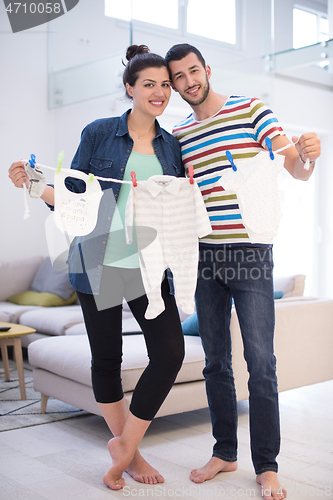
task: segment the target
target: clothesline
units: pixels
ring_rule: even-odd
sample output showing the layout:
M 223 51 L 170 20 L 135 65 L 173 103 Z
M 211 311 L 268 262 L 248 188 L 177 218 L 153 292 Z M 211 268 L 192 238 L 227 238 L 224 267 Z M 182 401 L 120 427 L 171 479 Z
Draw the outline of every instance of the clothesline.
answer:
M 129 181 L 111 178 L 107 178 L 94 175 L 95 174 L 89 174 L 94 178 L 101 181 L 108 182 L 112 182 L 128 184 L 132 184 L 133 182 L 134 181 Z M 35 166 L 41 169 L 45 169 L 57 172 L 59 169 L 57 168 L 44 165 L 35 162 Z M 294 145 L 293 143 L 290 143 L 285 146 L 275 151 L 274 152 L 274 153 L 278 153 Z M 211 178 L 213 174 L 211 173 L 204 175 L 200 176 L 200 181 L 203 180 L 207 178 Z M 72 172 L 73 174 L 73 169 L 63 169 L 63 167 L 61 170 L 69 173 L 69 177 Z M 27 164 L 28 160 L 22 160 Z M 216 172 L 213 173 L 214 175 L 215 174 L 216 176 Z
M 128 181 L 117 179 L 100 177 L 93 174 L 89 174 L 92 175 L 94 176 L 92 177 L 98 180 L 109 182 L 115 182 L 127 184 L 132 184 L 132 181 Z M 44 165 L 37 163 L 36 162 L 35 166 L 42 170 L 45 169 L 57 172 L 58 170 L 57 168 Z M 69 176 L 73 173 L 74 169 L 69 169 L 61 168 L 62 173 L 63 172 L 68 172 Z M 29 161 L 27 160 L 23 160 L 25 163 Z M 88 174 L 87 174 L 88 177 L 90 175 Z
M 87 182 L 92 181 L 95 179 L 105 182 L 112 182 L 126 184 L 132 184 L 136 187 L 136 179 L 135 172 L 131 172 L 132 180 L 130 181 L 120 179 L 108 178 L 97 176 L 91 173 L 89 175 L 87 174 L 88 179 Z M 34 166 L 42 170 L 44 169 L 53 171 L 57 173 L 61 171 L 67 173 L 69 178 L 76 171 L 73 169 L 62 169 L 61 166 L 57 168 L 44 165 L 34 162 Z M 24 219 L 27 219 L 30 215 L 28 204 L 27 195 L 27 190 L 25 184 L 23 184 L 24 192 L 24 198 L 25 208 Z M 207 179 L 211 179 L 214 175 L 218 175 L 218 172 L 214 172 L 212 173 L 200 176 L 200 182 L 201 182 Z M 193 167 L 192 165 L 189 166 L 190 176 L 190 182 L 193 183 L 193 180 L 196 180 L 193 174 Z M 290 143 L 285 146 L 273 152 L 278 153 L 288 148 L 295 143 Z M 307 161 L 304 168 L 309 168 L 309 161 Z M 23 160 L 25 164 L 30 163 L 29 160 Z

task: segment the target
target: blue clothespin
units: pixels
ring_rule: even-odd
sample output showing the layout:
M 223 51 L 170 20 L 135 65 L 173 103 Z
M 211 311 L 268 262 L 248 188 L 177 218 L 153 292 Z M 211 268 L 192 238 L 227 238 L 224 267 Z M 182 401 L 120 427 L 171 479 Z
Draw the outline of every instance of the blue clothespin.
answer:
M 272 143 L 270 138 L 266 136 L 265 141 L 268 148 L 271 160 L 274 160 L 274 154 L 272 148 Z
M 36 163 L 36 156 L 33 154 L 32 153 L 29 160 L 28 160 L 31 166 L 31 168 L 34 168 Z
M 233 170 L 236 171 L 237 171 L 237 168 L 234 162 L 233 157 L 230 151 L 228 150 L 227 149 L 226 154 L 228 160 L 231 164 Z

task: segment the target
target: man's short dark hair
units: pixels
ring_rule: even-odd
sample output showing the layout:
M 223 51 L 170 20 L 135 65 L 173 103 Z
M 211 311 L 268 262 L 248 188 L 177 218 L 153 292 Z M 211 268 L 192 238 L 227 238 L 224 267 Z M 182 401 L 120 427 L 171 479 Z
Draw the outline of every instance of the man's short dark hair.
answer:
M 178 61 L 182 59 L 188 55 L 188 54 L 193 53 L 197 55 L 197 56 L 204 68 L 206 67 L 205 59 L 203 57 L 201 53 L 196 47 L 191 45 L 187 43 L 183 43 L 181 44 L 177 44 L 171 47 L 168 51 L 165 57 L 165 60 L 169 66 L 169 62 L 174 61 Z

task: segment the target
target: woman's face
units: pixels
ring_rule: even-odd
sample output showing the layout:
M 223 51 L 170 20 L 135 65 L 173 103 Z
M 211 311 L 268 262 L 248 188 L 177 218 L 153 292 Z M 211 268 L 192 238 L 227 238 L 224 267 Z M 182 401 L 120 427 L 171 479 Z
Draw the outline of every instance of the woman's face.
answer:
M 170 99 L 171 91 L 169 76 L 167 69 L 165 67 L 157 68 L 153 67 L 142 70 L 139 75 L 134 86 L 126 84 L 127 92 L 133 99 L 133 109 L 135 108 L 146 114 L 153 116 L 160 116 L 166 107 Z

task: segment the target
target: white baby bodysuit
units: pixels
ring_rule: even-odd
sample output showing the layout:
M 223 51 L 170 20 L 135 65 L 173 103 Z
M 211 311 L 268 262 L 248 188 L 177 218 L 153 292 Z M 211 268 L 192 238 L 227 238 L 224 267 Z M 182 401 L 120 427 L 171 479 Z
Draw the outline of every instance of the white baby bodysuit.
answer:
M 138 181 L 136 187 L 132 186 L 127 202 L 125 222 L 127 243 L 131 243 L 132 239 L 133 219 L 134 214 L 140 260 L 140 265 L 143 281 L 149 304 L 145 314 L 146 319 L 152 319 L 159 315 L 165 308 L 161 293 L 161 283 L 164 271 L 168 268 L 172 271 L 174 279 L 176 299 L 179 306 L 186 314 L 191 314 L 195 311 L 194 297 L 197 280 L 198 256 L 198 239 L 210 233 L 212 229 L 200 190 L 196 183 L 190 184 L 189 179 L 181 178 L 165 175 L 156 175 L 151 177 L 146 181 Z M 157 233 L 155 240 L 146 242 L 151 236 L 151 230 L 145 232 L 144 227 L 156 229 Z
M 252 158 L 237 160 L 233 160 L 238 170 L 236 171 L 230 168 L 223 171 L 221 177 L 218 182 L 224 189 L 234 191 L 237 195 L 237 199 L 242 217 L 243 223 L 248 233 L 251 243 L 270 244 L 277 233 L 282 213 L 281 213 L 279 193 L 278 188 L 278 175 L 283 169 L 285 157 L 274 152 L 274 160 L 270 159 L 269 151 L 262 151 Z

